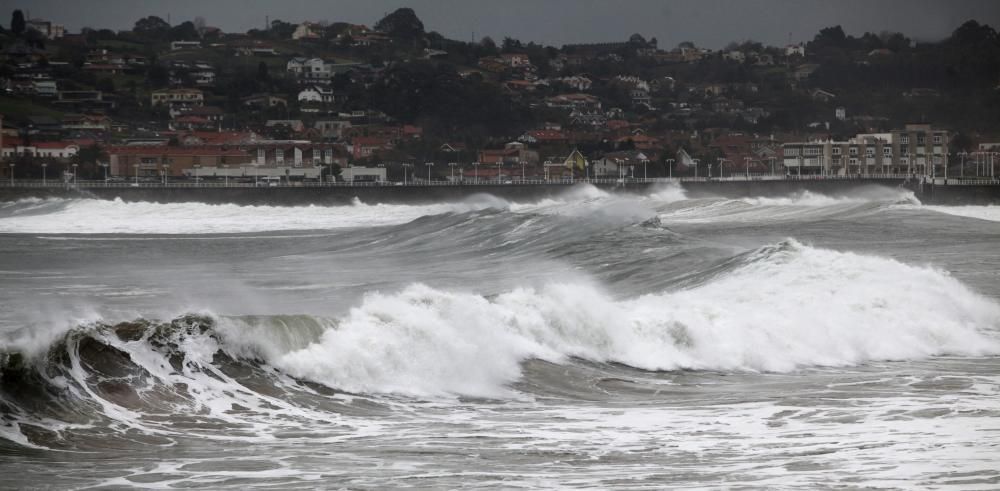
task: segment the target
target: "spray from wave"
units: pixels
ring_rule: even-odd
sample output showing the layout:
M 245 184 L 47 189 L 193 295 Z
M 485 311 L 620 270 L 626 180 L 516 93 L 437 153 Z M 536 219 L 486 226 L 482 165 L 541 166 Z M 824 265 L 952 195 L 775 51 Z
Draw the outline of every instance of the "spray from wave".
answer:
M 162 378 L 175 387 L 196 372 L 226 372 L 218 360 L 252 360 L 268 374 L 321 384 L 353 393 L 390 393 L 414 396 L 465 396 L 509 397 L 512 384 L 521 378 L 521 362 L 535 358 L 561 364 L 580 359 L 601 363 L 614 362 L 645 370 L 690 370 L 788 372 L 806 367 L 849 366 L 876 360 L 906 360 L 946 354 L 987 355 L 1000 353 L 997 328 L 1000 323 L 1000 307 L 940 270 L 906 265 L 892 260 L 814 248 L 790 240 L 735 257 L 722 272 L 684 289 L 621 299 L 596 285 L 553 283 L 537 288 L 519 288 L 494 296 L 442 290 L 417 283 L 395 293 L 369 293 L 360 304 L 336 320 L 304 316 L 203 318 L 171 328 L 101 328 L 101 339 L 141 364 L 147 385 Z M 9 340 L 2 346 L 7 358 L 3 376 L 7 379 L 12 355 L 26 356 L 19 340 Z M 227 400 L 213 391 L 231 391 L 213 382 L 193 399 Z M 176 360 L 196 360 L 197 370 Z M 78 373 L 71 378 L 86 380 L 88 375 Z

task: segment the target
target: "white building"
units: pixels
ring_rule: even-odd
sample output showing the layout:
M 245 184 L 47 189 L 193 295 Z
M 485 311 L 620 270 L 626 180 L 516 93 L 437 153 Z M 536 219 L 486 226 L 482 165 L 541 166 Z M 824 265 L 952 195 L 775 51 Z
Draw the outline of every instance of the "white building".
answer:
M 297 98 L 299 102 L 331 103 L 334 101 L 333 90 L 317 86 L 311 86 L 300 91 Z
M 384 182 L 386 179 L 386 169 L 383 167 L 375 167 L 377 168 L 365 167 L 351 166 L 343 169 L 341 175 L 344 180 L 348 182 L 355 182 L 359 181 L 370 182 Z

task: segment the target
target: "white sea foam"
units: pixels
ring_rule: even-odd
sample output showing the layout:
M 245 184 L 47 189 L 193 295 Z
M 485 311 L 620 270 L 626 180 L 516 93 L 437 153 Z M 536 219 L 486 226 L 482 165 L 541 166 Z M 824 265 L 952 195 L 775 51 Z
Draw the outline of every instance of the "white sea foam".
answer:
M 974 205 L 962 206 L 925 206 L 909 206 L 908 209 L 919 209 L 932 211 L 945 214 L 989 221 L 1000 222 L 1000 206 L 978 206 Z
M 778 250 L 761 251 L 759 257 L 727 275 L 693 289 L 618 300 L 596 286 L 554 283 L 540 289 L 522 288 L 491 298 L 415 285 L 393 294 L 373 293 L 316 342 L 270 361 L 288 373 L 352 391 L 434 395 L 457 394 L 502 397 L 508 384 L 520 377 L 520 362 L 533 357 L 558 362 L 570 357 L 618 362 L 645 369 L 666 370 L 683 368 L 734 371 L 790 371 L 809 366 L 847 366 L 874 360 L 902 360 L 944 354 L 1000 354 L 996 331 L 1000 318 L 1000 306 L 970 290 L 942 270 L 910 266 L 892 260 L 813 248 L 790 241 Z
M 25 206 L 0 219 L 0 233 L 187 234 L 260 232 L 267 231 L 325 229 L 386 225 L 405 223 L 421 216 L 489 207 L 489 204 L 467 203 L 438 204 L 421 206 L 355 203 L 347 206 L 244 206 L 229 204 L 125 202 L 119 199 L 109 201 L 89 199 L 65 200 L 26 201 Z M 35 213 L 44 206 L 52 209 L 47 213 Z

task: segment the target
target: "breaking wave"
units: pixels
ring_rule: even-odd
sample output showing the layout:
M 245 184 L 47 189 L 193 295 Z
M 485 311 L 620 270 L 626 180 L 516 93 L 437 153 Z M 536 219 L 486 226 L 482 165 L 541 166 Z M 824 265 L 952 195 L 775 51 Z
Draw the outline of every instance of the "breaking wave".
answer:
M 170 430 L 141 421 L 136 415 L 172 411 L 235 424 L 248 414 L 280 418 L 292 413 L 311 418 L 349 409 L 329 406 L 335 394 L 401 395 L 415 397 L 528 397 L 517 389 L 524 362 L 535 359 L 555 364 L 616 363 L 642 370 L 705 370 L 725 372 L 790 372 L 805 368 L 851 366 L 877 360 L 908 360 L 940 355 L 1000 355 L 1000 307 L 938 269 L 906 265 L 893 260 L 815 248 L 790 240 L 734 257 L 720 269 L 681 289 L 622 299 L 597 285 L 555 283 L 536 288 L 519 288 L 494 296 L 443 290 L 417 283 L 396 292 L 370 293 L 356 306 L 337 318 L 305 316 L 235 316 L 186 315 L 169 322 L 142 320 L 114 324 L 95 322 L 54 336 L 47 346 L 37 346 L 37 337 L 17 332 L 0 344 L 0 411 L 4 438 L 27 445 L 73 445 L 57 434 L 69 427 L 81 432 L 101 418 L 116 422 L 121 438 L 130 438 L 129 427 L 155 440 Z

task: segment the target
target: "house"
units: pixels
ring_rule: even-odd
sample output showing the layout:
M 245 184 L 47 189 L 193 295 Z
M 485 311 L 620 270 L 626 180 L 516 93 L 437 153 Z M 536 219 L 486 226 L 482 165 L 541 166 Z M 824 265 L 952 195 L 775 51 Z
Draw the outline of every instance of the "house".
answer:
M 298 93 L 297 98 L 299 102 L 309 103 L 308 102 L 325 104 L 334 102 L 334 94 L 332 89 L 329 89 L 316 85 L 304 89 Z
M 788 57 L 796 56 L 805 57 L 805 46 L 801 43 L 797 45 L 787 45 L 785 48 L 785 56 Z
M 54 104 L 61 106 L 72 108 L 78 111 L 101 111 L 116 108 L 116 104 L 113 94 L 106 94 L 101 91 L 78 90 L 72 91 L 63 90 L 58 92 L 58 97 Z
M 643 165 L 650 160 L 645 153 L 637 150 L 627 150 L 607 153 L 599 159 L 593 161 L 591 167 L 592 177 L 603 178 L 616 178 L 624 176 L 635 176 L 635 170 L 637 166 L 641 173 Z
M 183 89 L 170 89 L 153 91 L 151 95 L 151 106 L 154 107 L 163 105 L 172 106 L 178 105 L 181 106 L 201 106 L 204 102 L 204 96 L 202 90 L 185 88 Z
M 321 137 L 329 139 L 338 139 L 342 137 L 344 130 L 349 128 L 353 125 L 350 121 L 336 120 L 322 120 L 314 122 L 314 128 L 319 130 Z
M 25 24 L 26 29 L 38 31 L 40 33 L 47 39 L 57 39 L 62 38 L 65 34 L 65 27 L 62 25 L 53 23 L 39 18 L 27 20 Z
M 555 81 L 563 84 L 577 91 L 586 91 L 591 89 L 593 83 L 591 79 L 583 76 L 570 76 L 568 77 L 563 77 L 554 79 Z
M 571 94 L 562 94 L 546 98 L 545 103 L 547 107 L 566 109 L 575 109 L 587 111 L 601 110 L 601 101 L 597 97 L 587 94 L 577 93 Z
M 73 131 L 109 131 L 111 126 L 111 120 L 108 116 L 104 115 L 74 114 L 68 114 L 62 118 L 62 129 Z
M 58 91 L 56 82 L 52 80 L 42 80 L 33 82 L 33 92 L 40 97 L 55 97 L 58 95 Z
M 58 159 L 62 160 L 71 158 L 79 152 L 79 145 L 73 143 L 58 141 L 51 141 L 35 142 L 30 144 L 26 144 L 18 139 L 5 140 L 0 155 L 6 158 L 20 156 L 32 156 L 37 158 Z
M 305 127 L 302 121 L 297 119 L 295 120 L 267 120 L 265 123 L 265 127 L 270 128 L 281 126 L 285 126 L 297 133 L 302 131 Z
M 189 49 L 201 49 L 201 41 L 172 41 L 170 46 L 172 51 L 175 51 Z
M 531 65 L 528 55 L 523 53 L 503 53 L 499 56 L 501 63 L 509 67 L 514 68 Z
M 567 142 L 568 138 L 563 132 L 558 130 L 541 129 L 539 130 L 531 130 L 526 132 L 519 137 L 518 141 L 526 143 L 536 144 L 563 144 Z
M 828 102 L 836 98 L 837 96 L 831 92 L 821 89 L 813 89 L 810 94 L 811 98 L 823 102 Z
M 311 39 L 319 39 L 324 28 L 318 24 L 310 22 L 303 22 L 297 26 L 295 30 L 292 34 L 292 40 Z
M 799 81 L 807 79 L 810 76 L 819 68 L 819 64 L 803 64 L 798 66 L 793 70 L 792 75 L 793 79 Z
M 372 156 L 380 150 L 388 150 L 394 148 L 390 139 L 381 137 L 373 137 L 356 137 L 352 139 L 351 146 L 351 154 L 354 159 L 364 159 Z
M 263 108 L 281 106 L 287 106 L 287 99 L 283 96 L 268 94 L 253 94 L 253 95 L 243 98 L 242 102 L 244 106 Z

